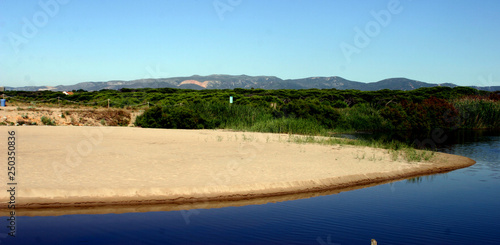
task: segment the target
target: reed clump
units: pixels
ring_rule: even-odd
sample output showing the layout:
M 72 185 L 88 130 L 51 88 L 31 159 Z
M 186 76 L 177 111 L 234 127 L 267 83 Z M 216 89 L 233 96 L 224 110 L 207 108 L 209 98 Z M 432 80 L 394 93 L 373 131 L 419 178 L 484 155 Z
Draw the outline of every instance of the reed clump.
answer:
M 452 102 L 455 107 L 459 112 L 460 118 L 460 128 L 473 129 L 500 128 L 500 101 L 488 98 L 478 97 L 466 97 L 459 99 L 455 100 Z

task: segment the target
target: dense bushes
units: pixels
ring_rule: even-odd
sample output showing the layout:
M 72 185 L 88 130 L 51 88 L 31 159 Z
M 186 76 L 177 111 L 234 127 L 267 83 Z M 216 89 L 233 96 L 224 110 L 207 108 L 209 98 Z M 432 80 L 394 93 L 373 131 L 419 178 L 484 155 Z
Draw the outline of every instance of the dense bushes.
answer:
M 192 103 L 180 105 L 159 107 L 154 107 L 148 110 L 142 115 L 138 116 L 136 120 L 136 125 L 141 127 L 162 128 L 193 129 L 202 129 L 227 128 L 241 130 L 280 133 L 319 134 L 324 132 L 325 128 L 323 124 L 317 120 L 321 115 L 326 116 L 325 111 L 317 110 L 313 114 L 309 108 L 302 111 L 298 110 L 293 113 L 286 114 L 280 111 L 265 107 L 255 107 L 247 105 L 236 105 L 213 103 Z M 324 117 L 322 121 L 329 122 Z M 303 113 L 310 113 L 312 114 L 301 114 Z
M 165 128 L 188 129 L 201 129 L 206 127 L 206 121 L 196 112 L 193 109 L 186 106 L 171 106 L 167 107 L 154 107 L 148 110 L 142 115 L 137 117 L 135 123 L 137 126 L 153 128 Z
M 390 130 L 394 128 L 390 121 L 389 121 L 381 115 L 380 111 L 369 105 L 370 104 L 357 104 L 351 108 L 341 109 L 341 116 L 337 128 L 343 131 L 377 131 Z
M 235 105 L 211 103 L 189 103 L 170 106 L 165 106 L 161 107 L 157 106 L 148 110 L 142 115 L 137 117 L 136 121 L 136 125 L 141 127 L 164 128 L 194 129 L 233 128 L 244 128 L 251 127 L 255 122 L 272 118 L 270 111 L 264 108 L 254 107 L 246 105 Z
M 340 113 L 334 107 L 322 104 L 317 100 L 309 103 L 303 100 L 299 100 L 288 103 L 284 105 L 280 108 L 282 115 L 287 118 L 297 118 L 304 119 L 317 122 L 321 125 L 327 128 L 334 128 L 336 125 L 340 117 Z
M 500 119 L 500 105 L 498 94 L 464 87 L 432 87 L 409 91 L 391 90 L 368 91 L 324 89 L 290 90 L 237 89 L 211 90 L 187 90 L 170 88 L 105 90 L 92 92 L 78 91 L 73 95 L 64 97 L 58 92 L 31 92 L 11 91 L 5 92 L 9 96 L 13 96 L 17 99 L 28 101 L 48 100 L 52 103 L 58 103 L 60 96 L 61 104 L 77 102 L 93 106 L 107 106 L 109 98 L 111 107 L 139 107 L 146 108 L 147 104 L 156 105 L 137 118 L 136 125 L 143 127 L 164 128 L 199 129 L 228 128 L 232 129 L 286 133 L 322 134 L 329 131 L 339 132 L 344 131 L 427 131 L 437 128 L 447 129 L 466 128 L 498 128 Z M 234 103 L 229 105 L 229 96 L 233 96 Z
M 152 108 L 137 118 L 136 125 L 143 127 L 166 128 L 199 129 L 227 128 L 241 130 L 280 133 L 325 134 L 329 131 L 413 131 L 426 132 L 437 128 L 446 129 L 469 128 L 498 128 L 500 119 L 500 103 L 491 101 L 473 100 L 458 100 L 453 104 L 443 99 L 431 97 L 418 103 L 404 100 L 399 103 L 390 103 L 378 109 L 374 106 L 367 103 L 357 104 L 349 108 L 334 108 L 333 106 L 316 101 L 309 103 L 302 100 L 290 101 L 278 107 L 242 105 L 225 103 L 192 103 Z
M 293 102 L 303 101 L 307 104 L 318 103 L 335 108 L 343 108 L 352 107 L 357 104 L 367 103 L 379 110 L 388 103 L 399 103 L 404 100 L 419 103 L 432 97 L 448 100 L 460 98 L 464 96 L 492 96 L 496 94 L 465 87 L 432 87 L 430 88 L 422 88 L 410 91 L 392 90 L 387 89 L 376 91 L 342 90 L 332 89 L 316 89 L 294 90 L 281 89 L 275 90 L 251 89 L 194 90 L 169 88 L 157 88 L 106 90 L 88 92 L 83 90 L 75 91 L 74 95 L 65 96 L 62 92 L 42 91 L 31 92 L 21 91 L 5 91 L 6 95 L 22 101 L 47 101 L 51 103 L 71 104 L 75 102 L 88 105 L 107 107 L 107 100 L 110 99 L 111 107 L 136 107 L 148 103 L 160 105 L 173 105 L 181 103 L 224 103 L 228 101 L 229 96 L 234 96 L 235 104 L 240 104 L 258 106 L 269 105 L 269 103 L 276 103 L 280 106 Z
M 429 131 L 434 128 L 450 129 L 456 126 L 452 119 L 458 117 L 458 112 L 453 105 L 445 100 L 432 97 L 431 98 L 424 100 L 420 103 L 410 102 L 405 100 L 400 103 L 389 105 L 381 109 L 381 115 L 388 120 L 393 125 L 394 129 L 399 130 Z

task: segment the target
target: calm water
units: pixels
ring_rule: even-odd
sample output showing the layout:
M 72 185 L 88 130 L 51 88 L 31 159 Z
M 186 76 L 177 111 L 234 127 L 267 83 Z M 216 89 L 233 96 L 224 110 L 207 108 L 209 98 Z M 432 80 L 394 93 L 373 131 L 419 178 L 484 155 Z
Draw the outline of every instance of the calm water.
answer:
M 5 216 L 0 219 L 0 244 L 343 244 L 370 244 L 370 239 L 375 238 L 380 245 L 393 244 L 500 244 L 500 132 L 476 132 L 451 133 L 445 143 L 438 146 L 439 151 L 466 156 L 478 161 L 474 166 L 445 174 L 429 176 L 331 195 L 262 205 L 181 211 L 95 215 L 69 215 L 53 217 L 17 217 L 17 238 L 6 237 Z

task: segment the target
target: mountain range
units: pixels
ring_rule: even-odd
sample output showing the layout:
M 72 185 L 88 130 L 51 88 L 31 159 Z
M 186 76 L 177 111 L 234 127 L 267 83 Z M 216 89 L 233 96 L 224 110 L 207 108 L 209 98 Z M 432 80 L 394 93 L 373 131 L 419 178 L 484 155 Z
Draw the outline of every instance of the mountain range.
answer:
M 203 76 L 195 75 L 188 77 L 180 77 L 149 79 L 142 79 L 127 81 L 122 81 L 116 80 L 104 82 L 84 82 L 73 85 L 43 86 L 6 87 L 7 90 L 40 91 L 46 90 L 57 91 L 68 91 L 77 90 L 96 91 L 106 89 L 117 90 L 123 88 L 172 88 L 195 89 L 199 90 L 204 89 L 232 89 L 236 88 L 275 89 L 308 89 L 312 88 L 323 89 L 354 89 L 364 91 L 374 91 L 383 89 L 398 90 L 411 90 L 426 87 L 444 86 L 451 87 L 456 87 L 457 85 L 450 83 L 437 84 L 429 83 L 403 78 L 395 78 L 385 79 L 377 82 L 367 83 L 347 80 L 341 77 L 336 76 L 328 77 L 313 77 L 298 79 L 288 79 L 284 80 L 274 76 L 221 75 L 213 75 Z M 488 91 L 500 91 L 500 86 L 490 86 L 486 87 L 470 86 L 470 87 Z

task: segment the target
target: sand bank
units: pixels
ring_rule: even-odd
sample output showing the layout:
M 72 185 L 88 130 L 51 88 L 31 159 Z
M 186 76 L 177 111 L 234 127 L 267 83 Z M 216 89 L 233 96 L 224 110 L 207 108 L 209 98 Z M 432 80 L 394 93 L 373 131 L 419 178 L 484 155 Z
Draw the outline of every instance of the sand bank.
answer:
M 289 143 L 287 135 L 233 132 L 214 130 L 175 130 L 114 127 L 25 127 L 0 127 L 0 156 L 7 156 L 7 131 L 15 129 L 17 150 L 16 167 L 16 210 L 47 210 L 58 207 L 68 214 L 77 209 L 90 213 L 114 212 L 117 207 L 122 207 L 122 212 L 134 211 L 171 210 L 218 207 L 222 205 L 242 205 L 311 197 L 319 193 L 330 194 L 394 180 L 434 173 L 439 173 L 469 166 L 475 163 L 472 159 L 459 156 L 438 153 L 431 163 L 410 163 L 400 159 L 394 162 L 387 150 L 341 145 L 322 145 Z M 6 210 L 9 192 L 0 192 L 1 208 Z M 7 183 L 7 170 L 0 174 L 2 183 Z M 50 215 L 54 211 L 46 211 Z

